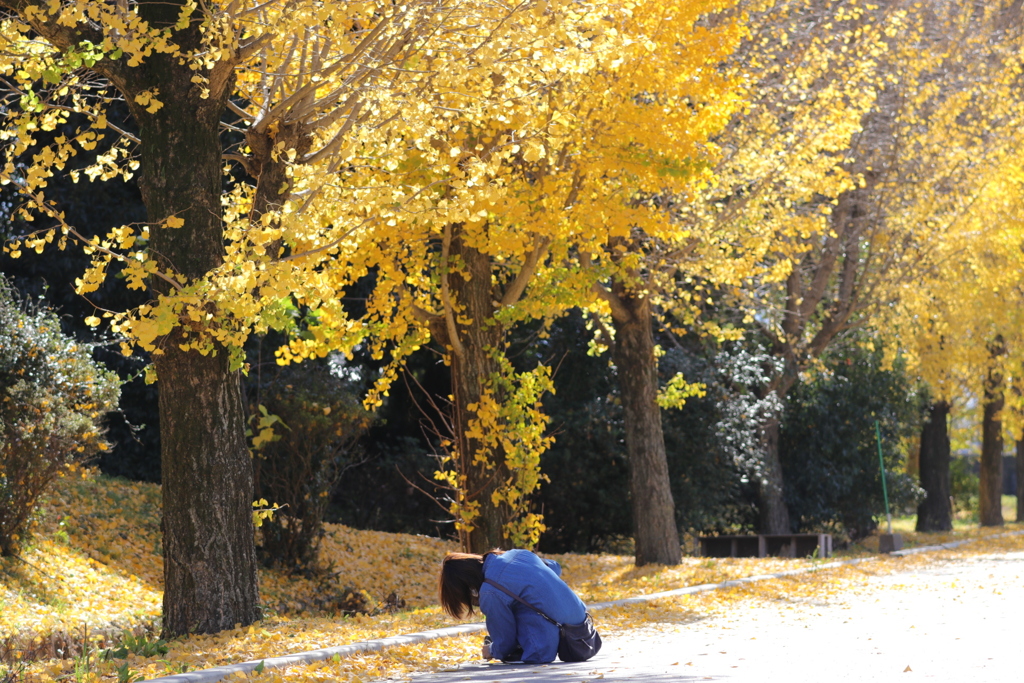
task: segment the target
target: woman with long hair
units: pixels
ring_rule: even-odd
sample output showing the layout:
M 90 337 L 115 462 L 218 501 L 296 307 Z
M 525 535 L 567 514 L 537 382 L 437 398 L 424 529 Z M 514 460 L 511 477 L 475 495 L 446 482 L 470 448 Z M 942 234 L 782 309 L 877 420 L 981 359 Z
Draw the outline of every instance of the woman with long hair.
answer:
M 528 550 L 492 550 L 482 555 L 465 553 L 451 553 L 444 558 L 439 578 L 439 601 L 445 612 L 457 619 L 472 615 L 474 606 L 479 606 L 485 616 L 490 642 L 485 642 L 482 654 L 484 658 L 531 663 L 547 663 L 553 661 L 558 653 L 560 628 L 536 611 L 540 609 L 552 620 L 562 624 L 581 624 L 588 618 L 585 605 L 560 577 L 561 567 L 553 560 L 543 560 Z

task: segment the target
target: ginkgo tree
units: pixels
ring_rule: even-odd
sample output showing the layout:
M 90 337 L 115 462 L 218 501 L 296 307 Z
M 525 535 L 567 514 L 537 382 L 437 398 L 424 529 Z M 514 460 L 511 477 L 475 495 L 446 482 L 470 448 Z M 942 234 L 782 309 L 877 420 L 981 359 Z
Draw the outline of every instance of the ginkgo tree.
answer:
M 929 253 L 929 266 L 919 281 L 902 289 L 899 308 L 894 312 L 892 329 L 897 330 L 895 345 L 914 362 L 914 366 L 933 393 L 932 419 L 922 430 L 920 473 L 928 497 L 919 510 L 919 528 L 932 531 L 950 527 L 947 416 L 953 408 L 980 414 L 982 444 L 979 515 L 981 525 L 1002 525 L 1003 455 L 1004 432 L 1019 443 L 1021 430 L 1021 355 L 1024 342 L 1021 338 L 1022 252 L 1021 212 L 1022 180 L 1017 132 L 1015 127 L 996 131 L 1006 145 L 1003 155 L 991 149 L 987 161 L 974 166 L 974 186 L 965 183 L 957 188 L 966 198 L 939 245 Z M 970 404 L 978 404 L 979 410 L 969 411 Z
M 22 215 L 45 226 L 6 246 L 11 254 L 77 242 L 95 259 L 76 284 L 85 296 L 115 271 L 132 288 L 150 287 L 152 301 L 132 311 L 99 311 L 88 323 L 108 318 L 125 339 L 153 353 L 155 377 L 159 377 L 164 498 L 165 632 L 170 635 L 218 630 L 258 618 L 259 606 L 251 511 L 252 483 L 238 376 L 246 336 L 283 321 L 292 295 L 312 311 L 337 301 L 338 289 L 288 278 L 316 274 L 320 258 L 336 259 L 347 238 L 369 224 L 395 222 L 396 213 L 439 209 L 467 216 L 471 205 L 438 199 L 421 188 L 397 194 L 378 171 L 454 158 L 443 135 L 452 112 L 443 85 L 469 92 L 491 79 L 489 66 L 468 59 L 503 46 L 522 64 L 516 41 L 528 41 L 530 27 L 549 27 L 549 11 L 564 19 L 569 34 L 555 32 L 549 53 L 568 44 L 559 39 L 597 40 L 573 33 L 574 10 L 560 15 L 558 2 L 505 8 L 488 2 L 243 2 L 39 2 L 12 0 L 3 3 L 5 154 L 3 182 L 15 184 L 25 199 Z M 145 226 L 114 226 L 104 239 L 84 240 L 47 195 L 47 178 L 61 171 L 72 154 L 101 145 L 104 150 L 84 176 L 108 182 L 137 173 L 148 216 Z M 107 116 L 110 103 L 126 101 L 138 133 Z M 75 113 L 90 121 L 73 135 L 48 135 Z M 347 210 L 321 209 L 341 197 Z M 504 140 L 505 159 L 514 154 L 515 140 Z M 424 155 L 418 160 L 404 154 L 410 144 Z
M 904 104 L 901 151 L 882 203 L 889 224 L 903 223 L 906 234 L 917 233 L 906 253 L 916 275 L 911 281 L 891 281 L 886 296 L 900 304 L 884 312 L 883 325 L 892 331 L 893 346 L 907 355 L 930 388 L 934 402 L 922 434 L 920 472 L 928 496 L 919 509 L 918 529 L 937 530 L 950 527 L 947 417 L 952 406 L 978 401 L 982 407 L 981 524 L 1001 524 L 1003 403 L 1014 403 L 1019 384 L 1018 307 L 1014 304 L 1020 292 L 1020 129 L 1024 108 L 1015 93 L 1020 70 L 1020 3 L 990 3 L 966 13 L 938 3 L 923 21 L 919 46 L 905 46 L 909 56 L 925 66 L 915 71 L 920 95 Z M 1016 410 L 1008 410 L 1006 424 L 1015 432 L 1020 427 Z M 920 61 L 920 45 L 928 45 L 934 61 Z
M 250 499 L 253 484 L 239 386 L 243 342 L 251 333 L 289 325 L 296 309 L 315 322 L 307 332 L 321 344 L 292 354 L 323 353 L 365 342 L 399 360 L 434 332 L 451 348 L 451 362 L 468 381 L 456 455 L 488 474 L 509 450 L 507 436 L 488 443 L 489 415 L 508 406 L 500 388 L 500 310 L 517 302 L 544 256 L 553 283 L 578 236 L 624 229 L 639 211 L 615 166 L 640 167 L 633 155 L 649 154 L 628 132 L 638 121 L 654 132 L 653 119 L 615 118 L 632 107 L 676 119 L 689 112 L 686 95 L 713 98 L 720 77 L 704 67 L 730 40 L 695 23 L 700 14 L 721 4 L 537 2 L 506 7 L 488 2 L 226 2 L 43 2 L 3 1 L 5 162 L 1 178 L 23 193 L 22 217 L 44 225 L 6 246 L 11 254 L 78 243 L 94 261 L 75 283 L 85 297 L 114 273 L 132 288 L 150 288 L 152 301 L 131 311 L 96 311 L 89 324 L 108 319 L 130 354 L 133 344 L 154 354 L 152 378 L 159 378 L 164 498 L 165 633 L 216 631 L 260 616 Z M 47 194 L 47 181 L 79 150 L 102 150 L 79 178 L 110 183 L 137 174 L 149 221 L 143 225 L 113 226 L 104 238 L 84 239 Z M 366 319 L 348 320 L 339 299 L 354 280 L 371 271 L 379 281 Z M 537 468 L 526 466 L 518 489 L 499 479 L 482 497 L 483 508 L 516 504 L 508 491 L 527 493 Z M 650 61 L 665 103 L 652 102 L 634 79 L 616 91 L 623 64 L 639 75 Z M 667 151 L 685 156 L 710 129 L 699 114 L 673 134 L 686 144 Z M 110 105 L 123 100 L 131 111 L 132 125 L 112 119 Z M 73 115 L 88 119 L 74 134 L 53 133 Z M 581 200 L 582 179 L 596 160 L 594 180 Z M 597 135 L 604 139 L 591 160 L 582 157 Z M 503 292 L 495 305 L 490 298 L 492 277 Z M 507 435 L 508 413 L 494 418 Z M 377 391 L 386 392 L 391 369 Z
M 726 316 L 731 324 L 766 340 L 783 367 L 762 390 L 766 403 L 775 405 L 762 426 L 762 453 L 757 471 L 751 473 L 760 490 L 760 529 L 770 533 L 789 533 L 777 439 L 782 400 L 803 369 L 851 319 L 840 293 L 850 290 L 849 278 L 840 285 L 842 252 L 855 253 L 858 237 L 849 235 L 849 206 L 840 199 L 860 186 L 858 171 L 850 166 L 851 148 L 864 132 L 864 117 L 875 104 L 884 77 L 879 60 L 891 35 L 903 25 L 902 16 L 854 1 L 816 2 L 796 1 L 770 4 L 750 3 L 747 9 L 750 37 L 735 53 L 728 66 L 748 79 L 747 104 L 715 139 L 722 152 L 713 170 L 715 182 L 674 209 L 678 221 L 695 235 L 709 236 L 661 266 L 659 307 L 670 315 L 671 327 L 682 333 L 700 330 L 698 312 L 709 305 L 739 313 Z M 737 330 L 711 329 L 718 336 L 736 335 Z
M 540 12 L 509 18 L 513 39 L 491 37 L 485 48 L 471 52 L 466 75 L 437 69 L 438 55 L 417 56 L 416 65 L 431 77 L 423 98 L 440 112 L 426 141 L 397 126 L 385 156 L 371 156 L 357 144 L 346 148 L 363 162 L 347 171 L 345 183 L 313 190 L 332 200 L 310 204 L 295 235 L 332 245 L 323 258 L 288 259 L 282 266 L 299 302 L 314 311 L 305 339 L 296 339 L 280 354 L 285 362 L 331 349 L 346 351 L 364 341 L 393 360 L 377 390 L 383 393 L 405 355 L 430 338 L 443 345 L 452 368 L 452 425 L 446 469 L 437 475 L 450 490 L 452 512 L 465 547 L 480 550 L 506 544 L 533 545 L 543 527 L 540 517 L 529 510 L 529 494 L 540 484 L 539 456 L 548 443 L 538 399 L 550 385 L 546 368 L 516 375 L 502 358 L 504 330 L 518 319 L 556 314 L 590 297 L 588 275 L 573 267 L 573 245 L 602 240 L 634 219 L 645 220 L 652 210 L 628 205 L 636 189 L 620 179 L 638 169 L 662 182 L 668 163 L 645 158 L 644 144 L 685 158 L 731 100 L 727 95 L 702 115 L 692 115 L 683 98 L 711 100 L 728 87 L 714 71 L 699 69 L 727 52 L 735 25 L 711 32 L 695 25 L 696 18 L 722 5 L 643 3 L 631 6 L 603 5 L 600 13 L 578 3 L 546 4 Z M 340 303 L 322 296 L 323 291 L 341 292 L 370 272 L 376 280 L 366 316 L 356 321 Z M 651 115 L 657 104 L 636 97 L 654 84 L 665 90 L 661 109 L 682 120 L 671 128 Z M 345 237 L 338 243 L 316 233 L 318 223 Z M 380 187 L 387 193 L 376 213 L 367 209 Z M 671 524 L 656 531 L 670 537 L 678 561 L 677 536 Z M 656 498 L 644 493 L 634 497 L 641 510 Z M 321 217 L 309 228 L 311 211 Z
M 515 31 L 529 61 L 495 58 L 508 50 L 495 40 L 472 59 L 487 59 L 479 82 L 457 88 L 438 77 L 431 85 L 450 115 L 437 142 L 419 149 L 405 136 L 397 140 L 387 164 L 354 169 L 349 182 L 359 187 L 386 185 L 399 208 L 375 216 L 338 214 L 349 209 L 340 193 L 325 224 L 350 225 L 369 220 L 375 224 L 351 235 L 349 252 L 338 251 L 334 265 L 295 278 L 339 291 L 369 272 L 376 279 L 365 317 L 356 320 L 340 303 L 322 301 L 305 336 L 281 351 L 284 360 L 350 347 L 365 340 L 396 363 L 429 337 L 442 344 L 452 368 L 453 435 L 448 470 L 440 475 L 453 491 L 453 512 L 467 548 L 481 550 L 507 543 L 535 543 L 542 521 L 524 505 L 541 478 L 537 470 L 546 419 L 536 411 L 540 394 L 549 386 L 546 368 L 513 376 L 502 354 L 506 329 L 522 319 L 549 317 L 595 301 L 593 285 L 607 270 L 585 255 L 615 248 L 616 240 L 643 225 L 653 234 L 678 235 L 664 207 L 636 200 L 646 194 L 676 192 L 703 180 L 700 159 L 711 153 L 704 143 L 736 106 L 735 82 L 710 67 L 728 55 L 741 32 L 738 22 L 725 22 L 711 30 L 698 20 L 732 3 L 603 3 L 599 13 L 579 3 L 565 4 L 562 18 L 547 4 L 537 29 Z M 635 480 L 655 483 L 634 488 L 638 562 L 679 562 L 679 546 L 666 473 L 651 477 L 648 451 L 639 447 L 632 460 Z M 657 509 L 661 524 L 648 524 L 651 509 Z M 490 107 L 479 106 L 483 91 Z M 380 175 L 357 181 L 361 173 Z
M 235 65 L 246 55 L 237 41 L 211 52 L 208 18 L 187 3 L 60 3 L 6 2 L 2 30 L 4 45 L 6 167 L 3 180 L 16 184 L 29 201 L 25 211 L 33 209 L 57 221 L 57 226 L 33 234 L 10 250 L 16 256 L 21 248 L 41 249 L 55 240 L 61 248 L 77 235 L 45 197 L 46 180 L 79 148 L 91 149 L 120 127 L 104 115 L 111 99 L 125 100 L 139 129 L 137 159 L 129 135 L 120 135 L 96 164 L 97 177 L 140 171 L 139 183 L 150 223 L 140 234 L 131 227 L 116 226 L 110 240 L 96 240 L 82 245 L 96 255 L 97 267 L 77 283 L 82 294 L 94 290 L 113 260 L 126 261 L 129 285 L 142 286 L 142 277 L 149 275 L 155 297 L 184 294 L 191 283 L 223 262 L 221 188 L 223 181 L 220 122 L 233 86 Z M 239 380 L 226 353 L 199 354 L 183 350 L 184 330 L 201 320 L 167 320 L 154 365 L 164 380 L 160 392 L 164 499 L 165 629 L 170 634 L 217 631 L 237 623 L 250 623 L 260 615 L 251 513 L 252 475 L 245 438 Z M 73 137 L 58 136 L 53 144 L 36 150 L 37 135 L 66 122 L 70 111 L 91 115 L 91 123 Z M 136 261 L 115 251 L 144 239 L 149 256 Z
M 963 210 L 961 187 L 973 187 L 974 158 L 989 159 L 999 134 L 986 135 L 985 130 L 1014 120 L 1014 104 L 999 88 L 1012 71 L 986 60 L 984 17 L 968 17 L 943 3 L 783 3 L 751 19 L 752 31 L 761 38 L 736 55 L 746 64 L 760 64 L 750 106 L 721 137 L 729 152 L 716 172 L 719 185 L 685 209 L 686 220 L 716 224 L 767 236 L 764 259 L 736 289 L 737 302 L 749 312 L 747 321 L 768 343 L 781 368 L 765 389 L 780 405 L 803 372 L 842 334 L 887 312 L 898 299 L 900 286 L 913 284 L 926 270 L 928 253 L 941 238 L 950 217 Z M 770 533 L 791 532 L 778 449 L 778 415 L 763 423 L 763 463 L 759 471 L 761 530 Z M 975 46 L 979 60 L 964 60 L 953 44 Z
M 1020 196 L 1022 187 L 1019 172 L 1004 166 L 974 201 L 969 215 L 962 217 L 948 234 L 946 243 L 931 258 L 932 267 L 902 300 L 894 329 L 899 330 L 895 345 L 910 358 L 934 397 L 929 421 L 922 430 L 920 477 L 928 497 L 919 510 L 919 530 L 950 529 L 948 416 L 953 411 L 980 418 L 981 446 L 979 500 L 979 521 L 984 527 L 1003 524 L 1002 510 L 1004 433 L 1019 442 L 1022 424 L 1020 401 L 1021 372 L 1020 301 L 1024 288 L 1021 278 Z M 932 500 L 945 494 L 946 501 Z

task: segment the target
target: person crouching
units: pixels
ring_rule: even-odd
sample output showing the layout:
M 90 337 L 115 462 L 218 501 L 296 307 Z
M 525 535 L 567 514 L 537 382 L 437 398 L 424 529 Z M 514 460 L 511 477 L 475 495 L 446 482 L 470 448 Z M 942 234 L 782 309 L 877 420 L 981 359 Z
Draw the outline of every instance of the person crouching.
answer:
M 543 560 L 530 551 L 521 549 L 508 551 L 492 550 L 482 555 L 466 553 L 450 553 L 443 560 L 439 580 L 439 601 L 445 612 L 457 619 L 472 615 L 474 606 L 479 606 L 485 617 L 490 640 L 484 642 L 482 658 L 538 664 L 553 662 L 559 653 L 561 625 L 577 625 L 589 622 L 586 606 L 560 577 L 561 567 L 552 560 Z M 600 647 L 600 638 L 594 631 L 595 641 L 582 658 L 590 658 Z M 567 659 L 563 641 L 562 660 Z M 579 657 L 573 657 L 570 661 L 580 661 Z

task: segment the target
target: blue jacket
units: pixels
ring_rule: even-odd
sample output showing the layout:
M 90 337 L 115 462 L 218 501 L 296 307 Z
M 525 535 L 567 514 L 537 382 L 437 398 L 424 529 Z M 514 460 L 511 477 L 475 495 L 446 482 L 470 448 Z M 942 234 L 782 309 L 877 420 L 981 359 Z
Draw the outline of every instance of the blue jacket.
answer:
M 485 557 L 483 568 L 484 577 L 500 584 L 529 603 L 537 606 L 559 623 L 580 624 L 586 619 L 586 606 L 560 578 L 561 569 L 555 561 L 542 560 L 528 550 L 510 550 L 501 555 L 489 555 Z M 486 625 L 491 638 L 491 656 L 498 659 L 505 659 L 518 647 L 523 648 L 522 661 L 528 663 L 548 663 L 556 658 L 559 636 L 558 628 L 530 609 L 490 584 L 484 583 L 479 591 L 479 605 L 486 618 Z

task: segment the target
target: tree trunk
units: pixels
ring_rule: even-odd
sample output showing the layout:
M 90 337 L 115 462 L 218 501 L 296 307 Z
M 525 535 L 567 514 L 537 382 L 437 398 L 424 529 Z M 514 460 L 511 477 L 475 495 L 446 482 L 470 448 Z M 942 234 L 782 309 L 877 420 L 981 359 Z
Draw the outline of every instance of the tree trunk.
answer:
M 209 633 L 251 623 L 260 617 L 258 583 L 251 504 L 253 492 L 252 465 L 244 435 L 244 412 L 238 372 L 231 371 L 224 349 L 205 356 L 179 349 L 188 323 L 183 322 L 161 341 L 154 357 L 159 383 L 163 509 L 164 602 L 163 625 L 165 638 L 192 633 Z M 154 53 L 134 72 L 132 88 L 157 89 L 162 108 L 151 114 L 126 91 L 126 98 L 140 127 L 141 149 L 140 187 L 152 227 L 151 251 L 159 257 L 161 267 L 188 283 L 223 263 L 223 238 L 221 220 L 222 163 L 219 122 L 230 86 L 202 98 L 203 84 L 192 84 L 193 71 L 176 57 Z M 155 2 L 147 7 L 147 18 L 157 26 L 175 23 L 179 7 Z M 197 24 L 174 34 L 186 50 L 201 43 Z M 182 228 L 168 228 L 155 225 L 172 215 L 185 219 Z M 155 278 L 150 284 L 157 294 L 167 294 L 169 285 Z
M 950 498 L 950 442 L 947 429 L 947 417 L 949 413 L 949 404 L 943 400 L 930 405 L 928 418 L 922 427 L 920 444 L 919 471 L 921 485 L 928 495 L 918 506 L 916 531 L 948 531 L 952 529 L 952 514 Z
M 244 416 L 238 372 L 229 372 L 225 353 L 204 357 L 174 349 L 176 339 L 169 339 L 168 350 L 156 360 L 159 383 L 159 402 L 162 455 L 164 589 L 163 618 L 165 638 L 194 633 L 213 633 L 260 619 L 258 581 L 252 518 L 252 466 L 244 436 Z
M 765 534 L 787 534 L 791 532 L 789 511 L 784 498 L 784 480 L 779 449 L 780 435 L 780 419 L 772 416 L 763 427 L 762 435 L 764 451 L 764 467 L 759 488 L 759 531 Z
M 476 414 L 468 408 L 480 401 L 489 378 L 501 371 L 493 353 L 499 352 L 504 338 L 504 329 L 493 320 L 495 298 L 491 285 L 491 262 L 489 256 L 465 244 L 457 231 L 452 240 L 450 256 L 462 264 L 462 269 L 452 273 L 449 279 L 454 300 L 459 308 L 456 317 L 467 324 L 456 324 L 460 349 L 450 351 L 455 437 L 462 472 L 466 477 L 466 499 L 479 503 L 478 515 L 473 521 L 473 528 L 463 539 L 463 544 L 469 552 L 480 553 L 507 545 L 504 530 L 511 516 L 507 504 L 493 504 L 492 495 L 509 476 L 504 451 L 493 449 L 483 457 L 486 448 L 476 439 L 468 437 L 469 424 Z
M 1019 523 L 1024 522 L 1024 437 L 1016 441 L 1016 466 L 1017 470 L 1016 485 L 1016 521 Z
M 643 296 L 636 296 L 616 282 L 613 292 L 629 313 L 629 320 L 614 319 L 615 339 L 613 354 L 624 411 L 626 441 L 631 475 L 630 486 L 635 545 L 635 562 L 637 566 L 652 564 L 678 565 L 681 561 L 681 546 L 675 520 L 675 507 L 671 491 L 660 409 L 657 403 L 658 381 L 652 329 L 652 316 L 649 300 Z
M 766 389 L 766 396 L 774 395 L 777 406 L 777 412 L 772 413 L 761 426 L 761 444 L 763 451 L 763 461 L 761 475 L 757 485 L 759 532 L 763 534 L 791 534 L 789 510 L 784 497 L 784 474 L 782 466 L 780 448 L 780 433 L 782 410 L 787 393 L 795 384 L 799 376 L 799 368 L 792 355 L 783 353 L 784 366 L 782 371 Z
M 1001 373 L 991 369 L 986 380 L 984 393 L 982 446 L 979 489 L 979 521 L 982 526 L 1001 526 L 1004 522 L 1002 514 L 1001 496 L 1002 492 L 1002 454 L 1003 446 L 1001 413 L 1004 403 Z

